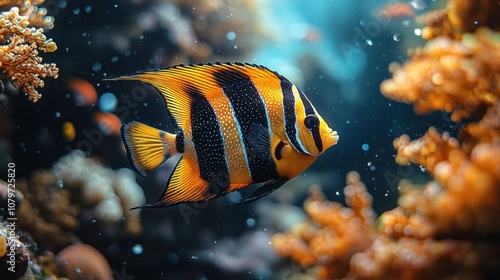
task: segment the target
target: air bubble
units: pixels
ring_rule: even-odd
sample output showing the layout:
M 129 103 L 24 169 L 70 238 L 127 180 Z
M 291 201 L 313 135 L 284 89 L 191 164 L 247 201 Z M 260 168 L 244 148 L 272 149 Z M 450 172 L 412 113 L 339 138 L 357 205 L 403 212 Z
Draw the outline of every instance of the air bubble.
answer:
M 142 245 L 138 244 L 136 244 L 132 247 L 132 251 L 135 255 L 139 255 L 143 253 L 143 249 Z
M 235 39 L 236 37 L 236 36 L 235 32 L 231 31 L 230 31 L 226 33 L 226 38 L 231 41 Z

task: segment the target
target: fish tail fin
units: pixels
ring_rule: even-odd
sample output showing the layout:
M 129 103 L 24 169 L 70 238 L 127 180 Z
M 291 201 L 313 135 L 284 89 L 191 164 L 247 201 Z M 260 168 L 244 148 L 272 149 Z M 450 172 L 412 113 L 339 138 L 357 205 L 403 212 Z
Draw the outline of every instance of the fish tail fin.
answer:
M 121 126 L 122 137 L 126 147 L 129 160 L 133 166 L 140 175 L 144 176 L 153 170 L 170 157 L 177 153 L 175 142 L 176 135 L 146 125 L 139 122 L 134 121 Z

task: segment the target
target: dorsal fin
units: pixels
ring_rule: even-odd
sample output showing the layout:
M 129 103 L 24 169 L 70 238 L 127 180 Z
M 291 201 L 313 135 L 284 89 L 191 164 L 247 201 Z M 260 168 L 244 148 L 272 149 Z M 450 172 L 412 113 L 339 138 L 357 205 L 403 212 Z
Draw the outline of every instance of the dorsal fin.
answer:
M 122 76 L 107 80 L 135 80 L 145 82 L 150 84 L 159 90 L 166 102 L 169 111 L 177 124 L 181 127 L 186 127 L 189 123 L 190 118 L 189 113 L 189 106 L 191 101 L 198 96 L 202 96 L 209 100 L 222 96 L 222 91 L 221 84 L 228 83 L 236 83 L 244 78 L 257 79 L 282 77 L 277 73 L 266 68 L 266 67 L 252 64 L 236 63 L 208 63 L 210 64 L 180 65 L 158 70 L 153 70 L 127 76 Z

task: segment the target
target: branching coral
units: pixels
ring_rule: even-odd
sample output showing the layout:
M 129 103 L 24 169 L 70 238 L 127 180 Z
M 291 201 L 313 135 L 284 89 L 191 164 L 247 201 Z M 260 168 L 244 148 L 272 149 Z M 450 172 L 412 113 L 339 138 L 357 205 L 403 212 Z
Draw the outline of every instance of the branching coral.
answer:
M 44 86 L 44 82 L 41 78 L 52 77 L 57 78 L 59 70 L 54 63 L 42 63 L 42 58 L 38 56 L 40 51 L 47 52 L 52 52 L 56 50 L 57 46 L 51 39 L 47 39 L 43 33 L 43 29 L 29 28 L 30 22 L 28 17 L 20 15 L 18 7 L 13 7 L 7 12 L 3 12 L 0 19 L 0 70 L 2 75 L 2 79 L 9 79 L 15 85 L 21 87 L 27 93 L 30 100 L 36 101 L 42 96 L 36 89 Z
M 313 221 L 296 224 L 290 233 L 275 235 L 272 240 L 273 245 L 281 255 L 290 256 L 303 267 L 310 267 L 315 264 L 319 266 L 317 275 L 321 277 L 336 277 L 340 278 L 346 275 L 351 257 L 356 253 L 363 251 L 369 247 L 372 242 L 372 234 L 375 230 L 375 215 L 371 207 L 372 197 L 367 191 L 365 186 L 361 181 L 357 172 L 352 172 L 347 175 L 348 186 L 343 190 L 349 207 L 344 207 L 339 203 L 330 202 L 326 200 L 320 189 L 315 188 L 311 189 L 310 195 L 304 204 L 305 211 Z
M 433 38 L 426 46 L 413 52 L 413 57 L 401 67 L 392 65 L 393 78 L 382 83 L 381 90 L 389 98 L 415 105 L 416 112 L 420 113 L 441 110 L 451 113 L 452 120 L 457 122 L 467 119 L 468 124 L 458 124 L 461 128 L 456 138 L 431 127 L 422 138 L 412 141 L 406 134 L 394 140 L 394 146 L 397 150 L 396 162 L 403 165 L 415 163 L 424 167 L 434 179 L 423 186 L 415 186 L 405 180 L 400 182 L 401 196 L 396 208 L 381 215 L 376 229 L 368 224 L 368 218 L 355 234 L 338 234 L 351 223 L 344 219 L 342 223 L 325 223 L 324 220 L 342 220 L 345 212 L 359 213 L 346 192 L 347 204 L 352 208 L 326 207 L 317 215 L 310 210 L 312 197 L 303 206 L 313 220 L 298 232 L 276 235 L 273 244 L 281 255 L 289 256 L 305 267 L 317 266 L 316 276 L 323 279 L 494 279 L 500 277 L 500 246 L 496 240 L 500 233 L 500 113 L 500 34 L 492 30 L 498 30 L 498 1 L 481 1 L 473 5 L 471 1 L 451 0 L 447 11 L 436 12 L 430 15 Z M 318 252 L 330 248 L 332 244 L 341 244 L 362 232 L 367 236 L 361 241 L 352 239 L 351 251 L 332 250 L 318 258 Z M 319 251 L 313 240 L 327 236 L 322 242 Z M 477 18 L 477 22 L 485 27 L 470 26 L 472 18 Z M 476 15 L 480 11 L 488 11 L 481 15 Z M 464 31 L 475 33 L 463 35 Z M 326 205 L 336 205 L 322 201 Z
M 500 31 L 500 6 L 497 1 L 485 0 L 450 0 L 446 9 L 435 11 L 426 14 L 420 19 L 428 26 L 423 29 L 422 35 L 424 39 L 431 39 L 443 35 L 451 38 L 458 39 L 465 33 L 474 32 L 478 26 L 487 26 L 493 30 Z
M 44 28 L 48 29 L 52 29 L 53 27 L 54 18 L 46 15 L 48 11 L 44 8 L 39 6 L 43 4 L 46 0 L 0 0 L 0 10 L 8 10 L 14 7 L 19 7 L 19 15 L 28 17 L 29 23 L 30 21 L 30 26 Z
M 466 34 L 459 42 L 448 37 L 440 37 L 431 41 L 423 48 L 419 48 L 415 51 L 411 61 L 406 62 L 402 67 L 393 63 L 390 68 L 393 73 L 393 78 L 382 83 L 381 88 L 383 94 L 389 98 L 406 103 L 413 103 L 416 113 L 425 113 L 430 111 L 441 110 L 452 113 L 451 117 L 455 122 L 467 117 L 479 109 L 492 105 L 493 101 L 500 96 L 500 51 L 500 35 L 482 27 L 473 34 Z

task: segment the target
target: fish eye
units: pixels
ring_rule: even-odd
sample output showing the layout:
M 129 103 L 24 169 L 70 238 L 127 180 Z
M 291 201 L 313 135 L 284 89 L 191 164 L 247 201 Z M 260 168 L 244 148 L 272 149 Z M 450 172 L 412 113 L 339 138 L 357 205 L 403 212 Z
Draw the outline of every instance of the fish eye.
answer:
M 313 114 L 309 114 L 311 115 L 307 115 L 304 121 L 304 125 L 310 130 L 311 130 L 319 126 L 319 120 L 317 116 Z

